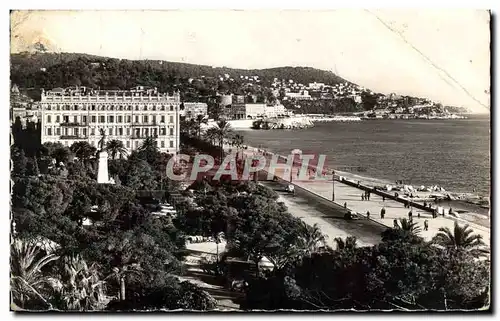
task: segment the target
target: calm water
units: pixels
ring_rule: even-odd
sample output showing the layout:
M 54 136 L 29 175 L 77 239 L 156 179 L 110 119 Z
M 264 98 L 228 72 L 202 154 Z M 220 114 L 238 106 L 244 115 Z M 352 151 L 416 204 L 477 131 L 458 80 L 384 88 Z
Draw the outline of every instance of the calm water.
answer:
M 332 167 L 359 166 L 365 168 L 367 172 L 355 173 L 377 183 L 393 183 L 398 179 L 414 185 L 437 185 L 454 192 L 472 192 L 474 188 L 477 194 L 489 197 L 490 185 L 490 116 L 473 116 L 473 118 L 462 120 L 373 120 L 356 123 L 317 123 L 314 128 L 299 130 L 246 130 L 242 132 L 246 143 L 255 147 L 259 146 L 280 154 L 286 154 L 297 147 L 305 153 L 326 154 L 326 164 Z

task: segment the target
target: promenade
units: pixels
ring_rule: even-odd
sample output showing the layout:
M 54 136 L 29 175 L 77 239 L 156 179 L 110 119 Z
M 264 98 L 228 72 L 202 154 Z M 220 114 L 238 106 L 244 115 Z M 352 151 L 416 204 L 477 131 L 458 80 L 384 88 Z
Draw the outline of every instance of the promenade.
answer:
M 316 195 L 326 202 L 331 202 L 332 206 L 343 207 L 345 203 L 348 209 L 363 215 L 366 219 L 367 212 L 371 212 L 369 220 L 387 227 L 393 227 L 395 219 L 407 218 L 411 208 L 405 208 L 404 203 L 387 198 L 384 201 L 382 197 L 371 192 L 370 200 L 362 200 L 361 196 L 364 192 L 362 188 L 353 187 L 336 180 L 333 185 L 331 173 L 328 180 L 292 180 L 293 184 L 312 194 Z M 419 235 L 429 242 L 438 232 L 440 227 L 446 227 L 453 231 L 455 220 L 461 225 L 468 224 L 475 234 L 481 234 L 486 244 L 490 245 L 490 228 L 448 215 L 443 216 L 439 215 L 433 219 L 430 212 L 412 207 L 413 220 L 420 226 L 422 230 Z M 289 181 L 291 176 L 284 177 L 284 170 L 276 170 L 275 175 L 285 181 Z M 251 147 L 244 151 L 246 156 L 250 156 L 261 153 Z M 382 208 L 386 208 L 386 213 L 384 219 L 379 216 Z M 293 168 L 292 173 L 293 177 L 297 177 L 298 166 Z M 424 231 L 424 220 L 428 220 L 429 226 L 428 230 Z M 335 201 L 332 202 L 332 196 L 333 186 L 335 186 Z M 330 238 L 338 237 L 329 233 Z M 308 211 L 304 211 L 306 217 Z M 449 209 L 445 208 L 446 214 Z

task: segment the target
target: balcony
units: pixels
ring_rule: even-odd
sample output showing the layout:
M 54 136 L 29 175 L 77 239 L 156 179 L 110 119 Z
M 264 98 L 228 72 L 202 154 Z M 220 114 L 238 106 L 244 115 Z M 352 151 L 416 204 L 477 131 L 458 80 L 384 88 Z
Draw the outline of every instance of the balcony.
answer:
M 87 123 L 75 122 L 62 122 L 64 123 L 60 123 L 60 126 L 70 127 L 87 126 Z
M 144 139 L 150 137 L 154 138 L 158 138 L 158 134 L 152 135 L 138 134 L 140 135 L 135 134 L 130 136 L 131 139 Z
M 62 140 L 67 140 L 72 139 L 70 140 L 79 139 L 88 139 L 88 136 L 80 135 L 61 135 L 60 138 Z
M 148 122 L 146 123 L 134 122 L 130 125 L 134 127 L 143 126 L 147 126 L 145 127 L 152 126 L 159 126 L 159 122 L 158 124 L 155 120 L 155 122 Z

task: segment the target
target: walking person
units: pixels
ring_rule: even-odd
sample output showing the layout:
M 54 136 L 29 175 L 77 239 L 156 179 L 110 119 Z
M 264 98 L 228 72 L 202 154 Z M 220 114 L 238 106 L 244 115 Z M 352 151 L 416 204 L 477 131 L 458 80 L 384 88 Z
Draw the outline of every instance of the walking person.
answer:
M 409 219 L 411 220 L 412 219 L 412 215 L 413 215 L 412 211 L 410 210 L 408 214 Z
M 384 219 L 386 211 L 384 206 L 381 210 L 380 216 L 381 214 L 381 219 Z
M 398 222 L 397 219 L 394 219 L 393 222 L 394 228 L 399 228 Z
M 417 216 L 419 220 L 421 216 L 420 213 L 420 212 L 417 212 Z
M 347 206 L 347 202 L 344 203 L 344 207 L 346 210 Z
M 368 202 L 370 199 L 370 192 L 367 193 L 368 198 Z
M 428 231 L 428 221 L 427 218 L 424 222 L 424 231 Z
M 361 200 L 364 201 L 365 199 L 365 197 L 363 193 L 361 196 Z
M 367 214 L 367 219 L 370 219 L 370 213 L 368 210 L 367 212 L 366 216 Z

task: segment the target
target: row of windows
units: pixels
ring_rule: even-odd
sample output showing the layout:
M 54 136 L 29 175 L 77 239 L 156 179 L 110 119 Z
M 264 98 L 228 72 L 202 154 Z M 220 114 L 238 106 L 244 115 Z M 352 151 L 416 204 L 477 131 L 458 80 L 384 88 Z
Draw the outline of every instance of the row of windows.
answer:
M 130 136 L 132 132 L 136 137 L 149 136 L 150 134 L 154 136 L 160 135 L 161 136 L 166 136 L 167 132 L 166 128 L 160 128 L 159 130 L 156 128 L 135 128 L 133 129 L 120 127 L 115 129 L 113 128 L 108 128 L 106 134 L 112 136 L 114 135 L 119 136 L 124 136 L 122 135 Z M 46 136 L 52 136 L 53 134 L 56 136 L 64 135 L 69 136 L 79 136 L 80 134 L 83 136 L 87 136 L 87 128 L 60 128 L 58 127 L 54 129 L 48 126 L 45 131 Z M 90 136 L 100 135 L 99 131 L 94 128 L 90 128 Z M 168 128 L 168 135 L 173 136 L 174 134 L 174 128 Z
M 157 141 L 157 144 L 159 148 L 167 148 L 167 142 L 162 140 L 163 141 Z M 127 148 L 131 148 L 132 144 L 130 140 L 126 140 L 123 145 Z M 64 146 L 70 146 L 74 143 L 73 142 L 66 140 L 62 141 L 62 142 Z M 174 141 L 170 140 L 169 142 L 168 140 L 168 148 L 174 148 Z M 141 142 L 139 141 L 134 141 L 133 144 L 134 147 L 137 148 L 140 146 Z M 97 147 L 98 143 L 95 141 L 91 141 L 90 143 L 92 146 Z
M 79 116 L 70 116 L 64 115 L 62 116 L 56 115 L 54 119 L 56 123 L 82 123 L 86 124 L 88 120 L 92 123 L 116 123 L 131 123 L 133 118 L 134 123 L 143 123 L 147 124 L 152 123 L 156 123 L 158 118 L 160 123 L 165 123 L 165 116 L 147 115 L 137 115 L 132 118 L 132 116 L 125 116 L 119 115 L 115 117 L 114 115 L 104 116 L 105 115 L 95 116 L 85 116 L 87 115 Z M 46 123 L 52 123 L 52 115 L 46 115 Z M 174 123 L 174 116 L 169 116 L 169 123 Z
M 86 111 L 88 106 L 88 110 L 93 111 L 133 111 L 131 110 L 140 111 L 146 110 L 149 111 L 174 111 L 174 106 L 172 105 L 167 106 L 163 105 L 152 105 L 148 106 L 138 105 L 133 106 L 131 105 L 95 105 L 95 104 L 87 106 L 88 105 L 68 105 L 70 104 L 63 105 L 55 104 L 57 105 L 45 104 L 45 110 L 66 110 L 68 111 L 73 110 L 75 111 L 82 110 Z

